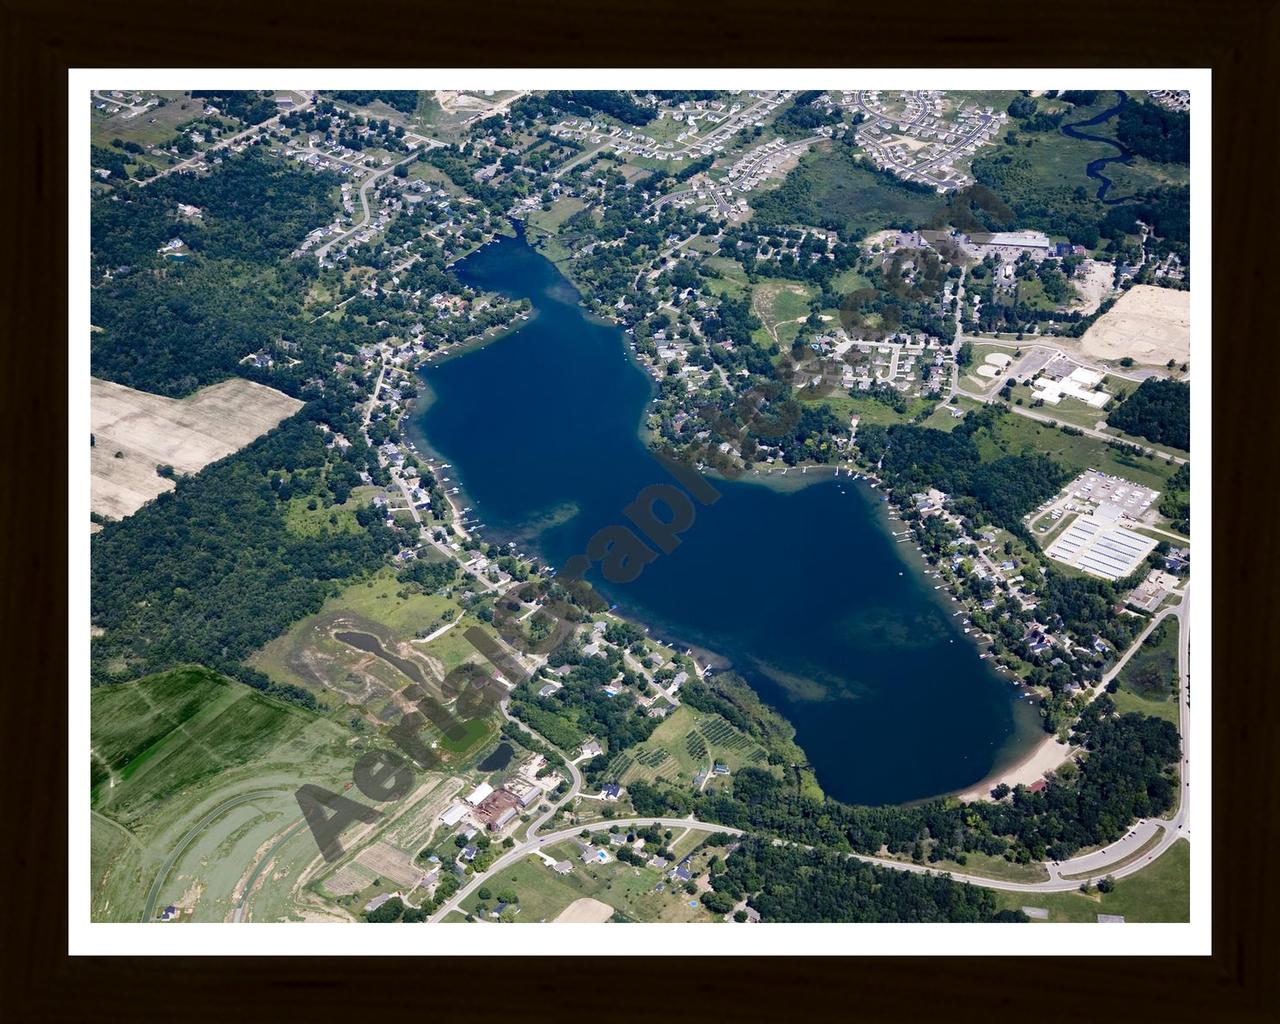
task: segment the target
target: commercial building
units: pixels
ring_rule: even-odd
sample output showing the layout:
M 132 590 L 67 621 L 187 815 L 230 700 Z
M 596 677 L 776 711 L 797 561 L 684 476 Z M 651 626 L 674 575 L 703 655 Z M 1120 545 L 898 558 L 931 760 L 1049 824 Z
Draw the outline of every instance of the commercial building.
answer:
M 1158 543 L 1152 538 L 1117 525 L 1113 520 L 1092 514 L 1078 516 L 1046 550 L 1048 557 L 1104 579 L 1113 580 L 1131 575 Z
M 493 787 L 487 783 L 481 783 L 469 794 L 464 798 L 466 803 L 474 807 L 482 803 L 489 795 L 493 793 Z

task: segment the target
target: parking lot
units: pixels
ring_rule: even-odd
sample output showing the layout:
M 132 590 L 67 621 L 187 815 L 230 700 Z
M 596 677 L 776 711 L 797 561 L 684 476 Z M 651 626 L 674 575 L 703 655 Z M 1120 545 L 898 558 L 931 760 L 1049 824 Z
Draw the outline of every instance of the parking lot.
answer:
M 1114 519 L 1128 518 L 1135 521 L 1144 521 L 1161 492 L 1140 486 L 1122 478 L 1112 476 L 1093 470 L 1087 470 L 1065 488 L 1066 495 L 1079 502 L 1091 502 L 1097 505 L 1096 514 L 1104 518 Z

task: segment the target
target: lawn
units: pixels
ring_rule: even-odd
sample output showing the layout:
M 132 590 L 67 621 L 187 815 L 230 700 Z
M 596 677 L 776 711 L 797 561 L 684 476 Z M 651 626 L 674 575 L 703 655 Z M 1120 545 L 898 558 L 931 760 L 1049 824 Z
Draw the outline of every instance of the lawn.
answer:
M 710 921 L 713 917 L 700 906 L 692 908 L 687 905 L 691 897 L 683 893 L 671 893 L 658 871 L 614 861 L 604 865 L 581 863 L 576 844 L 565 843 L 548 850 L 549 856 L 571 860 L 572 872 L 565 876 L 558 875 L 539 856 L 531 856 L 497 873 L 483 884 L 492 893 L 488 904 L 491 909 L 496 903 L 499 893 L 509 890 L 519 897 L 520 910 L 515 923 L 549 922 L 574 901 L 586 896 L 610 905 L 634 921 Z M 476 890 L 463 901 L 462 909 L 474 913 L 480 901 Z M 664 892 L 654 892 L 658 884 L 664 884 Z
M 1095 922 L 1098 914 L 1121 915 L 1129 922 L 1181 923 L 1190 921 L 1190 844 L 1185 840 L 1179 840 L 1164 855 L 1139 872 L 1116 881 L 1114 891 L 1107 894 L 1070 892 L 1045 894 L 995 892 L 1000 905 L 1014 910 L 1030 905 L 1048 910 L 1050 922 Z
M 1074 398 L 1065 397 L 1056 405 L 1045 404 L 1034 409 L 1038 414 L 1049 416 L 1062 423 L 1080 428 L 1095 429 L 1098 423 L 1106 418 L 1106 411 L 1093 408 Z M 1015 405 L 1020 398 L 1024 407 L 1031 408 L 1038 397 L 1038 393 L 1022 384 L 1016 384 L 1010 392 L 1010 403 Z
M 921 423 L 922 427 L 950 432 L 963 421 L 963 417 L 952 416 L 951 410 L 958 407 L 947 403 L 939 402 L 931 414 Z

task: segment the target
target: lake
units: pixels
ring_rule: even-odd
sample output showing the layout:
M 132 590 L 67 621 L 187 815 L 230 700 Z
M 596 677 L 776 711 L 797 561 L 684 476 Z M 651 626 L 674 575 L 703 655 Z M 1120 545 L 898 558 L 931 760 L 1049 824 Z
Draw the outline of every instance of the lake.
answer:
M 786 489 L 742 480 L 713 482 L 723 497 L 698 512 L 674 553 L 661 555 L 631 584 L 609 584 L 593 572 L 587 578 L 622 613 L 682 649 L 691 645 L 724 660 L 791 721 L 825 792 L 848 802 L 882 805 L 963 790 L 1024 753 L 1041 734 L 1036 710 L 983 660 L 962 630 L 956 606 L 925 576 L 913 545 L 895 543 L 878 490 L 825 470 L 822 482 Z M 522 238 L 500 238 L 457 265 L 458 276 L 471 287 L 530 299 L 537 315 L 501 340 L 423 369 L 426 390 L 410 431 L 416 444 L 451 464 L 449 488 L 458 484 L 489 540 L 513 540 L 557 568 L 583 549 L 601 527 L 626 522 L 622 510 L 648 484 L 676 482 L 645 447 L 639 432 L 652 392 L 650 377 L 632 360 L 623 330 L 587 316 L 572 285 Z

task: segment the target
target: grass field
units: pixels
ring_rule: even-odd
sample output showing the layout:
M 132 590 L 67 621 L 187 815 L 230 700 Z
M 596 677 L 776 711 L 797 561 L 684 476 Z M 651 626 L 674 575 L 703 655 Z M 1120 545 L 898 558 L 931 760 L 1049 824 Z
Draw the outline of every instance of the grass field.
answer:
M 204 102 L 200 99 L 193 99 L 186 93 L 162 93 L 157 94 L 170 99 L 164 106 L 153 106 L 137 116 L 129 116 L 132 111 L 125 109 L 112 116 L 93 107 L 91 121 L 91 140 L 93 144 L 108 147 L 113 139 L 137 143 L 148 149 L 173 139 L 177 132 L 177 125 L 203 116 Z M 144 101 L 157 93 L 147 90 L 138 90 Z M 94 105 L 101 100 L 93 98 Z
M 233 909 L 235 890 L 263 845 L 274 841 L 302 818 L 293 792 L 307 782 L 338 790 L 349 776 L 361 745 L 342 726 L 314 714 L 272 699 L 200 667 L 175 670 L 131 683 L 94 688 L 91 703 L 91 734 L 95 756 L 91 777 L 92 919 L 137 922 L 150 902 L 151 912 L 170 903 L 182 907 L 184 920 L 222 921 Z M 319 856 L 308 832 L 296 846 L 294 861 L 279 860 L 273 874 L 273 885 Z
M 361 718 L 374 730 L 398 721 L 407 700 L 401 693 L 412 683 L 423 684 L 443 702 L 438 686 L 447 674 L 464 662 L 481 660 L 465 633 L 473 627 L 489 628 L 473 617 L 461 613 L 456 599 L 439 594 L 422 594 L 406 590 L 387 568 L 370 579 L 352 584 L 326 601 L 319 612 L 302 620 L 253 654 L 247 662 L 276 682 L 303 687 L 316 695 L 325 707 Z M 465 733 L 456 741 L 428 726 L 451 768 L 466 763 L 479 753 L 498 726 L 493 715 L 467 722 Z M 375 638 L 381 649 L 365 650 L 338 636 L 351 631 Z
M 1176 690 L 1179 625 L 1176 618 L 1168 615 L 1132 656 L 1118 675 L 1119 687 L 1112 697 L 1121 713 L 1134 711 L 1163 718 L 1177 725 L 1179 720 L 1179 708 Z
M 719 715 L 698 712 L 682 704 L 664 720 L 647 741 L 620 754 L 611 764 L 623 784 L 638 779 L 646 781 L 662 779 L 678 785 L 688 786 L 699 771 L 709 770 L 714 763 L 723 763 L 733 772 L 745 766 L 764 767 L 768 756 L 762 747 Z
M 820 224 L 830 221 L 840 224 L 840 236 L 847 241 L 858 239 L 889 224 L 907 223 L 921 225 L 929 224 L 943 204 L 933 192 L 917 191 L 877 172 L 869 165 L 853 158 L 841 147 L 820 143 L 805 156 L 788 177 L 785 187 L 754 196 L 751 203 L 757 219 L 764 222 Z
M 940 402 L 933 411 L 922 423 L 923 427 L 940 430 L 949 433 L 962 422 L 963 417 L 952 416 L 951 410 L 958 407 L 947 403 Z
M 707 286 L 719 295 L 737 299 L 746 294 L 750 286 L 745 272 L 736 260 L 720 255 L 706 258 L 703 265 L 719 276 L 708 279 Z
M 1018 132 L 1018 140 L 1012 146 L 1005 141 L 1006 130 L 1017 130 L 1017 122 L 1010 118 L 1006 129 L 999 133 L 996 144 L 979 149 L 977 155 L 983 157 L 1008 154 L 1028 157 L 1030 164 L 1028 175 L 1039 189 L 1084 187 L 1091 197 L 1096 191 L 1098 183 L 1085 174 L 1086 165 L 1093 159 L 1115 155 L 1115 149 L 1102 143 L 1073 139 L 1056 130 L 1042 133 Z M 1087 119 L 1113 105 L 1118 98 L 1114 91 L 1101 91 L 1092 106 L 1072 106 L 1064 118 L 1069 123 Z M 1107 137 L 1113 134 L 1115 121 L 1082 130 L 1092 135 Z M 1003 103 L 992 104 L 997 111 L 1007 108 L 1012 95 L 1005 92 Z M 1047 111 L 1048 101 L 1040 100 Z M 988 98 L 983 105 L 992 101 Z
M 843 391 L 838 391 L 821 399 L 810 399 L 802 392 L 798 393 L 801 400 L 828 406 L 836 416 L 846 422 L 851 415 L 859 415 L 861 423 L 887 426 L 908 422 L 918 415 L 931 409 L 936 403 L 936 399 L 926 399 L 918 396 L 907 399 L 907 409 L 905 413 L 899 413 L 892 407 L 874 398 L 863 395 L 851 395 Z M 944 428 L 950 430 L 956 421 L 944 412 L 947 419 L 952 421 L 951 425 Z
M 314 536 L 356 533 L 361 529 L 356 519 L 356 510 L 369 501 L 367 495 L 354 494 L 345 504 L 326 507 L 310 496 L 301 496 L 290 499 L 284 512 L 284 525 L 290 533 L 300 536 Z M 316 508 L 307 507 L 314 501 Z
M 585 203 L 580 199 L 573 197 L 566 197 L 556 201 L 548 212 L 538 209 L 531 211 L 528 217 L 528 223 L 532 226 L 552 234 L 557 231 L 561 224 L 574 214 L 585 208 Z
M 1141 871 L 1116 881 L 1114 891 L 1108 894 L 1056 893 L 994 893 L 1001 906 L 1014 909 L 1030 905 L 1048 910 L 1050 922 L 1095 922 L 1098 914 L 1121 915 L 1128 922 L 1178 923 L 1190 920 L 1190 844 L 1185 840 L 1179 840 L 1165 854 Z
M 1045 405 L 1035 409 L 1038 414 L 1045 415 L 1065 424 L 1082 428 L 1095 429 L 1100 421 L 1104 422 L 1103 432 L 1119 440 L 1148 447 L 1152 442 L 1105 425 L 1105 419 L 1111 409 L 1115 408 L 1116 402 L 1110 403 L 1109 407 L 1101 410 L 1095 409 L 1073 398 L 1065 397 L 1056 405 Z M 1011 404 L 1021 397 L 1024 407 L 1031 408 L 1038 395 L 1033 390 L 1021 384 L 1016 384 L 1009 395 Z M 1158 448 L 1183 458 L 1189 457 L 1189 452 L 1163 443 Z
M 1184 186 L 1189 183 L 1189 169 L 1187 165 L 1155 163 L 1142 157 L 1135 156 L 1132 165 L 1116 163 L 1108 165 L 1106 173 L 1113 181 L 1113 190 L 1116 195 L 1129 195 L 1157 184 L 1171 187 Z
M 842 272 L 832 279 L 831 289 L 840 294 L 846 294 L 857 290 L 872 287 L 869 279 L 854 269 L 850 268 Z
M 494 907 L 498 893 L 511 889 L 519 898 L 520 913 L 515 917 L 516 923 L 549 922 L 576 900 L 587 897 L 606 903 L 630 919 L 638 921 L 711 921 L 714 917 L 699 905 L 695 908 L 687 906 L 691 897 L 681 892 L 672 894 L 668 883 L 660 893 L 654 890 L 665 883 L 657 870 L 624 864 L 615 860 L 605 865 L 586 865 L 580 861 L 576 844 L 563 844 L 548 850 L 549 856 L 571 860 L 574 870 L 567 876 L 557 875 L 540 857 L 532 856 L 498 873 L 486 886 L 492 894 L 487 906 Z M 474 892 L 463 902 L 462 909 L 475 914 L 481 901 Z
M 994 441 L 983 431 L 975 437 L 984 458 L 997 456 L 1001 450 L 1014 453 L 1025 451 L 1044 453 L 1076 472 L 1093 468 L 1163 492 L 1176 467 L 1157 458 L 1149 458 L 1113 450 L 1105 441 L 1086 435 L 1072 436 L 1057 428 L 1012 411 L 998 422 Z
M 811 287 L 798 282 L 781 279 L 767 279 L 755 284 L 752 293 L 752 310 L 761 321 L 769 340 L 776 340 L 781 346 L 788 346 L 797 334 L 801 323 L 810 314 L 809 303 L 815 293 Z

